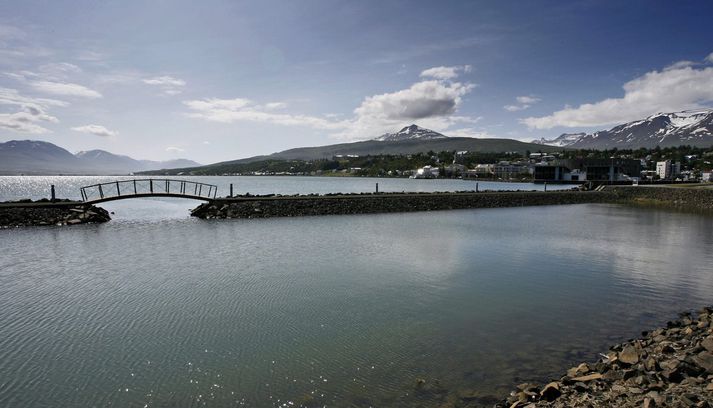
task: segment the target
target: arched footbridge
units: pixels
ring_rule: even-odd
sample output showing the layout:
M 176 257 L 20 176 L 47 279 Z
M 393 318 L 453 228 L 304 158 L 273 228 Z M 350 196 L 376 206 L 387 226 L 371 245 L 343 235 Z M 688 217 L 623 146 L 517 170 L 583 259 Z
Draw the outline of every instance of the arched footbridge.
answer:
M 186 180 L 150 178 L 152 179 L 141 179 L 121 180 L 82 187 L 80 189 L 82 200 L 88 204 L 92 204 L 123 199 L 153 197 L 172 197 L 208 201 L 216 198 L 218 186 L 209 184 Z

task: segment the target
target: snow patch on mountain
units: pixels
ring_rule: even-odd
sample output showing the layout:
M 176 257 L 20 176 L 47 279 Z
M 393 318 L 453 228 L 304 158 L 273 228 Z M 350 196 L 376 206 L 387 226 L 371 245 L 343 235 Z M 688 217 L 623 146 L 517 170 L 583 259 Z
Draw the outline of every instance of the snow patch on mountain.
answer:
M 444 139 L 448 137 L 444 135 L 428 129 L 422 128 L 414 124 L 406 127 L 395 133 L 387 133 L 374 139 L 376 141 L 386 141 L 388 142 L 410 140 L 425 140 Z
M 535 143 L 561 147 L 596 149 L 621 148 L 653 148 L 657 146 L 668 147 L 683 145 L 691 145 L 706 147 L 713 145 L 713 109 L 698 109 L 685 111 L 668 113 L 657 113 L 642 120 L 638 120 L 616 126 L 608 130 L 595 132 L 591 134 L 564 134 L 555 139 L 549 140 L 544 138 L 532 142 Z

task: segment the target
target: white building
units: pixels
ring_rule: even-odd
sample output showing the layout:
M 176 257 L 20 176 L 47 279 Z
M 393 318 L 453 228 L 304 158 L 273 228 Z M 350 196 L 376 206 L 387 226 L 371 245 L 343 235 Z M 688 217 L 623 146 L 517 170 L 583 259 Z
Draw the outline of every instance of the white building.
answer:
M 430 166 L 425 166 L 423 167 L 418 169 L 413 177 L 418 179 L 437 178 L 439 175 L 439 168 Z
M 712 182 L 713 180 L 713 172 L 703 172 L 702 175 L 702 181 L 705 182 Z
M 673 163 L 669 160 L 657 162 L 656 173 L 660 179 L 673 179 L 680 175 L 680 163 Z

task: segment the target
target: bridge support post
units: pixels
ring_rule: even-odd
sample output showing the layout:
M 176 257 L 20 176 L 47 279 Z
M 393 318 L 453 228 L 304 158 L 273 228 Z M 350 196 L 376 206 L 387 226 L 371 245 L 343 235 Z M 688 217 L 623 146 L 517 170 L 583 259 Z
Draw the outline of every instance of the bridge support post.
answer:
M 379 191 L 379 183 L 376 183 L 375 189 L 375 193 L 378 193 Z
M 230 183 L 230 193 L 229 197 L 233 197 L 233 183 Z
M 149 179 L 150 183 L 150 193 L 153 194 L 153 179 Z
M 120 186 L 118 181 L 116 181 L 117 196 L 121 196 L 120 190 Z
M 55 202 L 56 201 L 55 190 L 55 185 L 52 184 L 51 187 L 51 202 Z

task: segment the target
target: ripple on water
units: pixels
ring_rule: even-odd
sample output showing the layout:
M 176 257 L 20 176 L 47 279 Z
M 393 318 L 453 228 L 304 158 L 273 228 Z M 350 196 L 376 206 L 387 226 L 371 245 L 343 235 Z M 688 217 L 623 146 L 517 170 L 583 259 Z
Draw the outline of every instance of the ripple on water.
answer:
M 608 345 L 664 322 L 679 311 L 709 303 L 713 279 L 709 274 L 712 218 L 606 205 L 564 206 L 421 213 L 204 222 L 188 218 L 124 220 L 75 228 L 36 228 L 0 231 L 0 372 L 14 374 L 0 378 L 0 406 L 94 405 L 207 406 L 272 406 L 311 399 L 337 406 L 413 406 L 429 399 L 414 392 L 415 378 L 436 379 L 448 390 L 467 388 L 487 393 L 509 390 L 514 383 L 548 378 L 574 362 L 593 358 Z

